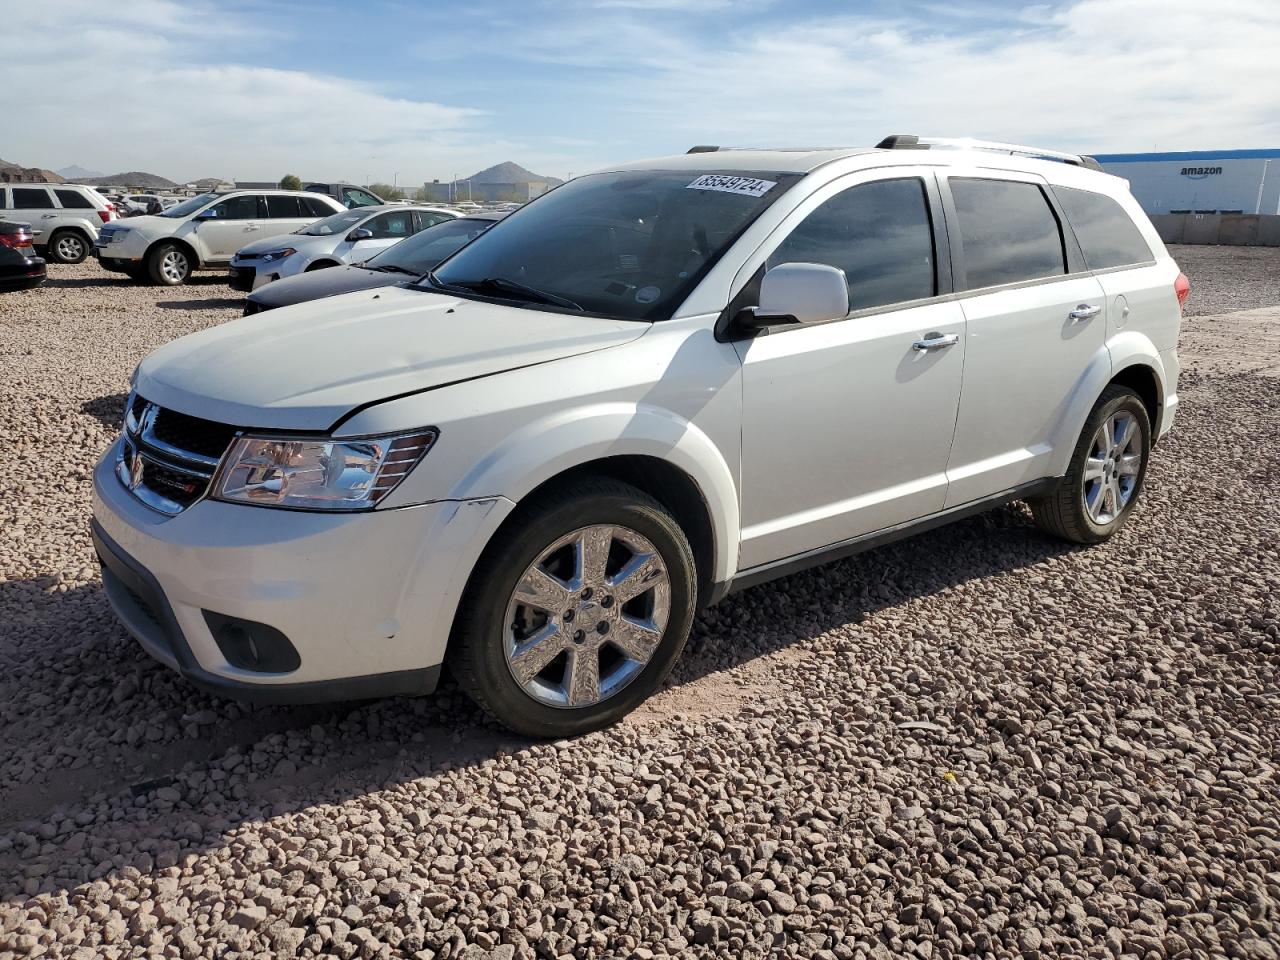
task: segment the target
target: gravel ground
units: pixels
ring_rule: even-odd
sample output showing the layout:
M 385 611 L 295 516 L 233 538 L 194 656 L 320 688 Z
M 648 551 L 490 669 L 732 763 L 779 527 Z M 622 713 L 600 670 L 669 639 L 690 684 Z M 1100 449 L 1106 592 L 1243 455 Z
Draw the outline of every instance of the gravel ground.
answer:
M 666 690 L 617 728 L 569 742 L 528 743 L 489 726 L 451 686 L 431 698 L 309 708 L 247 708 L 203 695 L 146 657 L 109 616 L 86 533 L 91 464 L 116 431 L 129 370 L 154 345 L 239 313 L 215 277 L 180 290 L 137 289 L 87 266 L 54 268 L 49 287 L 0 299 L 0 912 L 0 956 L 557 958 L 963 956 L 1280 957 L 1280 630 L 1275 585 L 1280 572 L 1280 383 L 1223 346 L 1247 329 L 1274 363 L 1280 356 L 1280 310 L 1189 320 L 1178 429 L 1157 450 L 1144 498 L 1130 525 L 1109 545 L 1079 550 L 1038 536 L 1021 508 L 1009 508 L 739 595 L 703 614 Z M 1280 305 L 1275 252 L 1177 249 L 1196 287 L 1197 312 Z

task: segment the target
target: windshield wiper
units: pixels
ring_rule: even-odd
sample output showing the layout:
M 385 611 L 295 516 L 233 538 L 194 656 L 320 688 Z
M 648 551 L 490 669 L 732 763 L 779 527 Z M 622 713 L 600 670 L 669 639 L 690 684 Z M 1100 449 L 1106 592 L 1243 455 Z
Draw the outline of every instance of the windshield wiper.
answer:
M 478 292 L 493 292 L 517 295 L 521 299 L 569 309 L 585 313 L 584 307 L 573 301 L 506 278 L 492 277 L 477 281 L 467 281 L 444 283 L 435 278 L 433 274 L 428 277 L 433 283 L 445 288 L 453 287 Z
M 422 275 L 421 271 L 412 270 L 398 265 L 390 264 L 375 265 L 361 264 L 364 269 L 380 272 L 396 272 L 411 275 L 417 277 Z

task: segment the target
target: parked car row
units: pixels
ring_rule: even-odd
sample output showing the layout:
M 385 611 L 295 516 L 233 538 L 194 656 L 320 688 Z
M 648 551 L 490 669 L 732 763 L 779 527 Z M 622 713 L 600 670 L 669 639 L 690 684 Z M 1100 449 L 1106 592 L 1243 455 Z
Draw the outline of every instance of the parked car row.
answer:
M 248 281 L 251 307 L 295 303 L 295 293 L 345 295 L 231 322 L 169 343 L 144 359 L 133 376 L 121 434 L 94 471 L 93 539 L 103 566 L 104 591 L 120 619 L 152 655 L 210 691 L 247 698 L 298 701 L 429 693 L 446 665 L 461 687 L 499 721 L 526 735 L 565 736 L 610 725 L 662 685 L 688 638 L 696 610 L 732 592 L 1011 501 L 1027 500 L 1038 524 L 1058 537 L 1080 544 L 1102 543 L 1121 529 L 1138 500 L 1153 445 L 1171 429 L 1178 404 L 1180 308 L 1190 288 L 1123 180 L 1103 174 L 1093 160 L 1029 147 L 891 137 L 872 149 L 806 151 L 698 149 L 691 154 L 614 167 L 564 183 L 496 224 L 476 216 L 434 223 L 364 262 L 258 282 L 265 253 L 300 264 L 356 243 L 351 234 L 369 221 L 326 214 L 328 253 L 302 253 L 313 238 L 274 236 Z M 173 230 L 150 229 L 151 217 L 105 228 L 100 257 L 148 263 L 171 283 L 246 246 L 241 224 L 273 224 L 263 210 L 278 191 L 199 198 L 167 215 Z M 186 261 L 170 282 L 163 257 L 184 249 Z
M 0 217 L 13 221 L 30 223 L 37 250 L 54 263 L 72 264 L 82 262 L 93 248 L 101 227 L 116 219 L 117 213 L 113 204 L 90 187 L 69 184 L 0 184 Z

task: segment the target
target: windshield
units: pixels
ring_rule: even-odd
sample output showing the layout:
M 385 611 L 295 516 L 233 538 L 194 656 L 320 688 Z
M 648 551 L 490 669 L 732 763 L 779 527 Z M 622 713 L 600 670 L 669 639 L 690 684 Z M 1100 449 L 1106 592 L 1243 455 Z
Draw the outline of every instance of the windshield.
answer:
M 795 175 L 760 172 L 707 173 L 688 171 L 631 171 L 589 175 L 570 181 L 510 215 L 445 262 L 431 278 L 442 286 L 520 303 L 572 304 L 587 313 L 633 320 L 667 320 L 703 276 L 750 223 L 799 178 Z
M 366 262 L 365 266 L 372 268 L 394 268 L 399 271 L 421 275 L 433 270 L 438 264 L 496 223 L 493 219 L 459 218 L 446 221 L 425 229 L 417 234 L 397 243 Z
M 217 198 L 216 194 L 209 193 L 196 196 L 183 201 L 159 214 L 159 216 L 174 218 L 183 218 L 195 212 L 208 203 Z
M 328 236 L 346 232 L 362 221 L 368 218 L 369 212 L 344 211 L 322 219 L 297 232 L 302 235 L 315 236 Z

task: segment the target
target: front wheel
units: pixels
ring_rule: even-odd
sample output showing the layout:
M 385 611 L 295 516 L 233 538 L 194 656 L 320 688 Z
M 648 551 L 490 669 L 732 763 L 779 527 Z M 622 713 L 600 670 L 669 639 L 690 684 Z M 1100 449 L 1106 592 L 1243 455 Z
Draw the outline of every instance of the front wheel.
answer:
M 696 592 L 694 559 L 687 538 L 671 514 L 651 497 L 626 484 L 603 479 L 582 481 L 531 504 L 496 537 L 477 566 L 461 605 L 449 656 L 450 668 L 462 687 L 495 719 L 517 732 L 532 736 L 559 737 L 580 734 L 613 724 L 657 689 L 677 659 L 691 630 Z
M 174 286 L 184 284 L 189 277 L 193 267 L 189 253 L 182 247 L 176 244 L 164 243 L 154 249 L 148 259 L 148 273 L 154 282 L 161 285 Z
M 1056 492 L 1030 501 L 1036 524 L 1048 532 L 1075 543 L 1094 544 L 1108 540 L 1123 526 L 1138 499 L 1146 473 L 1151 441 L 1151 425 L 1145 405 L 1131 389 L 1111 384 L 1105 389 L 1092 410 L 1076 446 L 1066 475 Z

